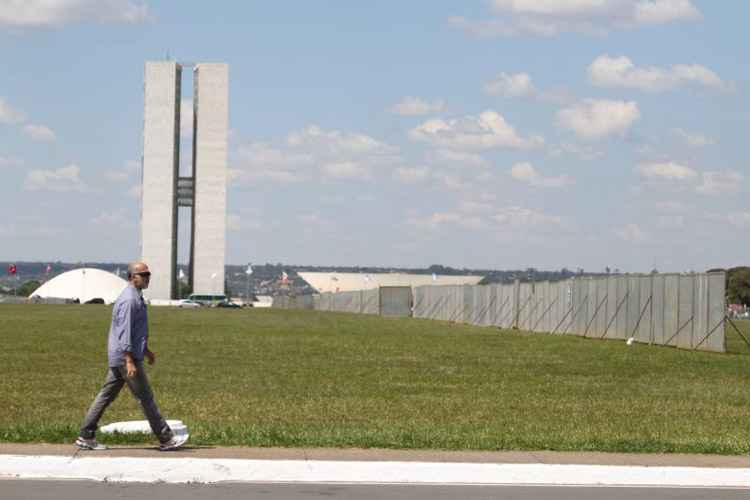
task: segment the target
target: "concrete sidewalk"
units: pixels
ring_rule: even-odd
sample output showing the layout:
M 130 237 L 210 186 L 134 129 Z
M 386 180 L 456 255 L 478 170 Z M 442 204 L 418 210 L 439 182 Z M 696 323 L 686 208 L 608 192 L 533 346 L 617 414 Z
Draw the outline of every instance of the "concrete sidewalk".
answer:
M 101 457 L 164 458 L 263 460 L 291 460 L 361 462 L 418 462 L 441 463 L 512 464 L 596 465 L 657 467 L 750 468 L 750 456 L 695 455 L 691 454 L 637 454 L 592 452 L 510 451 L 489 452 L 485 451 L 460 451 L 335 448 L 262 448 L 191 446 L 172 452 L 159 452 L 156 446 L 141 445 L 137 446 L 114 445 L 110 449 L 101 451 L 85 451 L 76 449 L 74 445 L 46 444 L 20 444 L 0 443 L 0 455 L 61 456 L 94 458 Z

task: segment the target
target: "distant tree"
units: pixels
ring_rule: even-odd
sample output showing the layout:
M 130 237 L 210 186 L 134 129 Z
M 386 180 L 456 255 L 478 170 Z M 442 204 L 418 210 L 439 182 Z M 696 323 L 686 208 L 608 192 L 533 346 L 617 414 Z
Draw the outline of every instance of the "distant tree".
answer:
M 729 303 L 750 305 L 750 267 L 737 267 L 728 270 L 727 279 L 727 299 Z
M 30 296 L 33 292 L 41 286 L 40 282 L 35 280 L 31 280 L 24 283 L 17 289 L 17 295 L 26 297 Z

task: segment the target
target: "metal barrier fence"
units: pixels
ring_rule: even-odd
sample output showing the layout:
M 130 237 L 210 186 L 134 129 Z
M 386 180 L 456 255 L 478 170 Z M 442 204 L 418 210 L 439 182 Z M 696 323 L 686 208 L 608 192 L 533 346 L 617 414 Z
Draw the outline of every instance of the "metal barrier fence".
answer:
M 412 290 L 410 286 L 381 286 L 379 289 L 379 313 L 381 316 L 402 317 L 408 317 L 412 316 Z
M 273 308 L 296 309 L 308 309 L 378 315 L 380 312 L 379 289 L 332 293 L 325 293 L 317 295 L 284 296 L 274 297 L 273 302 Z
M 681 275 L 675 274 L 623 275 L 596 278 L 578 278 L 559 282 L 515 283 L 510 285 L 421 287 L 415 288 L 413 316 L 417 318 L 438 319 L 505 328 L 515 327 L 523 330 L 599 338 L 628 339 L 632 337 L 636 342 L 721 352 L 725 352 L 725 272 Z
M 507 285 L 464 285 L 415 287 L 412 294 L 400 294 L 389 299 L 387 310 L 392 311 L 400 309 L 395 302 L 409 300 L 413 317 L 466 323 L 477 325 L 598 338 L 627 339 L 645 343 L 720 352 L 725 352 L 725 272 L 699 274 L 670 274 L 624 275 L 572 279 L 558 282 L 515 283 Z M 274 300 L 274 307 L 298 308 L 371 314 L 381 314 L 380 292 L 376 289 L 351 292 L 330 293 L 292 298 L 279 297 Z

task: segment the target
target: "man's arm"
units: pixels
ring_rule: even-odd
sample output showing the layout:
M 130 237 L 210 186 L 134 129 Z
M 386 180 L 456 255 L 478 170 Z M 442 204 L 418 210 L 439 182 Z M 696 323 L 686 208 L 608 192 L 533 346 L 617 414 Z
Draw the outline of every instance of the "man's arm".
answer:
M 127 301 L 121 304 L 118 316 L 118 326 L 121 332 L 120 337 L 121 347 L 123 351 L 123 355 L 125 362 L 126 373 L 128 377 L 132 377 L 136 375 L 137 369 L 132 353 L 132 332 L 134 309 L 131 301 Z

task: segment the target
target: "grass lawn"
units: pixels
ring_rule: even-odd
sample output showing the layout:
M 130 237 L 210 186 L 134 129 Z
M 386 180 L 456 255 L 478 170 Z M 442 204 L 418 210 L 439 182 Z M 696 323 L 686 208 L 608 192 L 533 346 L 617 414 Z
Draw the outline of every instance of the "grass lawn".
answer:
M 152 348 L 159 358 L 149 372 L 159 405 L 167 418 L 180 418 L 190 427 L 192 444 L 220 445 L 412 448 L 446 449 L 585 450 L 629 452 L 684 452 L 750 454 L 750 350 L 727 328 L 729 354 L 713 354 L 596 340 L 476 327 L 425 320 L 397 319 L 311 311 L 150 308 Z M 0 442 L 73 442 L 86 409 L 105 378 L 106 341 L 111 309 L 105 306 L 0 305 Z M 102 423 L 144 418 L 127 389 L 107 412 Z M 103 442 L 153 442 L 153 438 L 99 435 Z M 750 321 L 738 323 L 750 338 Z

